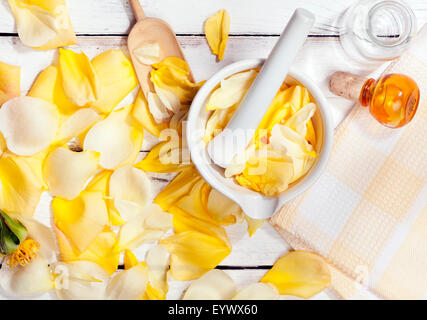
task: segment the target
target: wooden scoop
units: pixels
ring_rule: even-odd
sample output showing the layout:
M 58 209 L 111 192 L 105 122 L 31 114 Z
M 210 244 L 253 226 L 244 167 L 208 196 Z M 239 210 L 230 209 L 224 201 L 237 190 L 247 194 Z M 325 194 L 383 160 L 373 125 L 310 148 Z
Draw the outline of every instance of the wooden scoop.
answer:
M 185 58 L 181 47 L 172 28 L 164 21 L 160 19 L 146 17 L 140 4 L 139 0 L 130 0 L 131 6 L 137 21 L 137 22 L 130 32 L 128 38 L 128 47 L 133 64 L 140 84 L 145 96 L 147 97 L 148 92 L 154 92 L 154 88 L 150 79 L 150 73 L 153 67 L 144 64 L 139 61 L 134 54 L 134 50 L 139 48 L 147 44 L 157 43 L 160 48 L 160 59 L 162 60 L 171 56 L 180 58 L 185 60 Z M 194 81 L 192 74 L 190 72 L 190 80 Z

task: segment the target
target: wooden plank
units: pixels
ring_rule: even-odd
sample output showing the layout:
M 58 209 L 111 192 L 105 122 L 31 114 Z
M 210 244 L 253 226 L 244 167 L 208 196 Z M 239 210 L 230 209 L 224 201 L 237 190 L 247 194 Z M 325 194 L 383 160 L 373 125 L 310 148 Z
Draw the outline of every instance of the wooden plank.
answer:
M 312 0 L 287 1 L 279 0 L 221 0 L 211 1 L 189 0 L 140 0 L 148 17 L 160 17 L 167 21 L 178 34 L 198 34 L 203 32 L 203 24 L 206 18 L 220 9 L 225 8 L 231 15 L 231 34 L 280 34 L 286 22 L 297 7 L 301 7 L 310 10 L 316 14 L 317 22 L 311 34 L 337 34 L 335 19 L 348 7 L 353 4 L 355 0 L 326 1 Z M 68 0 L 67 3 L 75 31 L 79 34 L 126 34 L 134 23 L 134 18 L 127 0 Z M 0 2 L 0 33 L 11 33 L 16 32 L 13 19 L 6 0 Z M 427 21 L 427 3 L 423 0 L 406 0 L 415 12 L 420 24 Z

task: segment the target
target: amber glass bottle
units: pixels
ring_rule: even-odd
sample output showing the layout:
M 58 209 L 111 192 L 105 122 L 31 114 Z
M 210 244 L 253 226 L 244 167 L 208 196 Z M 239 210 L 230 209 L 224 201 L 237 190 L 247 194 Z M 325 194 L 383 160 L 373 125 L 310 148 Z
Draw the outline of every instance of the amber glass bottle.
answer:
M 414 80 L 406 75 L 393 73 L 384 75 L 377 80 L 372 78 L 368 79 L 346 72 L 336 72 L 331 76 L 329 84 L 331 92 L 351 100 L 359 101 L 362 106 L 369 107 L 369 111 L 379 122 L 388 127 L 397 128 L 407 124 L 414 117 L 419 103 L 420 93 L 418 86 Z

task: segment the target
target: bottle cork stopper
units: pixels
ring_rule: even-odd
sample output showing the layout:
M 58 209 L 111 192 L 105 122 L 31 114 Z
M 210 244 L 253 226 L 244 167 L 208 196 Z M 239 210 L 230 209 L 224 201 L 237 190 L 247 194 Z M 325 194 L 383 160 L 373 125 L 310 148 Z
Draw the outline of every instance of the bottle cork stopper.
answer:
M 339 96 L 341 96 L 349 100 L 358 101 L 359 99 L 362 88 L 367 79 L 365 78 L 351 73 L 338 71 L 332 74 L 330 78 L 329 84 L 329 88 L 331 92 Z

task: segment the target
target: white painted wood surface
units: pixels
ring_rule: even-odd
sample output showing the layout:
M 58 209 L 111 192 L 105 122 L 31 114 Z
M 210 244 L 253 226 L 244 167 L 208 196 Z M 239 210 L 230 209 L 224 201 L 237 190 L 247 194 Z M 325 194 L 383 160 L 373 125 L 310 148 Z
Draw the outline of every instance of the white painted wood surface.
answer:
M 199 0 L 141 0 L 147 15 L 164 19 L 169 22 L 179 37 L 187 59 L 197 80 L 204 80 L 225 65 L 241 59 L 266 57 L 296 6 L 311 10 L 317 16 L 317 22 L 294 65 L 318 82 L 332 106 L 336 122 L 340 122 L 352 104 L 332 95 L 327 88 L 327 78 L 334 70 L 355 71 L 367 73 L 373 70 L 363 70 L 352 65 L 341 51 L 337 36 L 339 31 L 336 21 L 337 16 L 355 0 L 217 0 L 213 1 Z M 79 45 L 84 52 L 92 57 L 101 52 L 111 48 L 120 48 L 126 51 L 126 35 L 134 22 L 127 0 L 68 0 L 68 6 L 74 27 L 78 35 Z M 249 238 L 243 225 L 228 227 L 227 231 L 233 245 L 233 251 L 221 264 L 240 286 L 259 280 L 266 271 L 278 258 L 288 251 L 289 247 L 269 224 L 265 224 L 253 237 Z M 41 52 L 30 49 L 22 45 L 16 35 L 16 28 L 6 0 L 0 0 L 0 61 L 22 66 L 22 76 L 21 83 L 23 94 L 27 91 L 38 73 L 57 59 L 56 51 Z M 203 34 L 203 23 L 206 18 L 223 7 L 231 14 L 231 33 L 223 62 L 217 62 L 208 47 Z M 419 26 L 427 22 L 427 0 L 407 0 L 415 12 Z M 37 210 L 36 216 L 46 224 L 50 223 L 50 196 L 45 194 Z M 172 281 L 168 298 L 179 298 L 188 283 Z M 141 157 L 156 143 L 156 139 L 146 133 Z M 166 186 L 168 180 L 161 181 L 153 173 L 152 178 L 157 190 Z M 328 290 L 313 298 L 320 299 L 335 297 L 332 291 Z M 135 252 L 142 258 L 146 249 L 144 246 Z M 133 101 L 132 94 L 124 100 Z M 49 294 L 42 297 L 49 298 Z
M 203 34 L 203 23 L 206 18 L 221 8 L 226 9 L 230 14 L 232 22 L 230 30 L 231 34 L 246 34 L 263 35 L 280 34 L 285 25 L 295 8 L 303 7 L 316 13 L 317 22 L 312 34 L 336 34 L 338 30 L 333 20 L 345 9 L 357 0 L 214 0 L 141 0 L 147 16 L 162 18 L 167 21 L 177 34 Z M 135 21 L 128 2 L 124 0 L 68 0 L 68 6 L 74 28 L 78 34 L 126 34 Z M 415 12 L 419 21 L 427 20 L 427 13 L 425 0 L 407 0 Z M 14 21 L 11 15 L 2 14 L 0 21 L 0 32 L 15 33 Z M 0 11 L 9 11 L 7 0 L 0 0 Z

